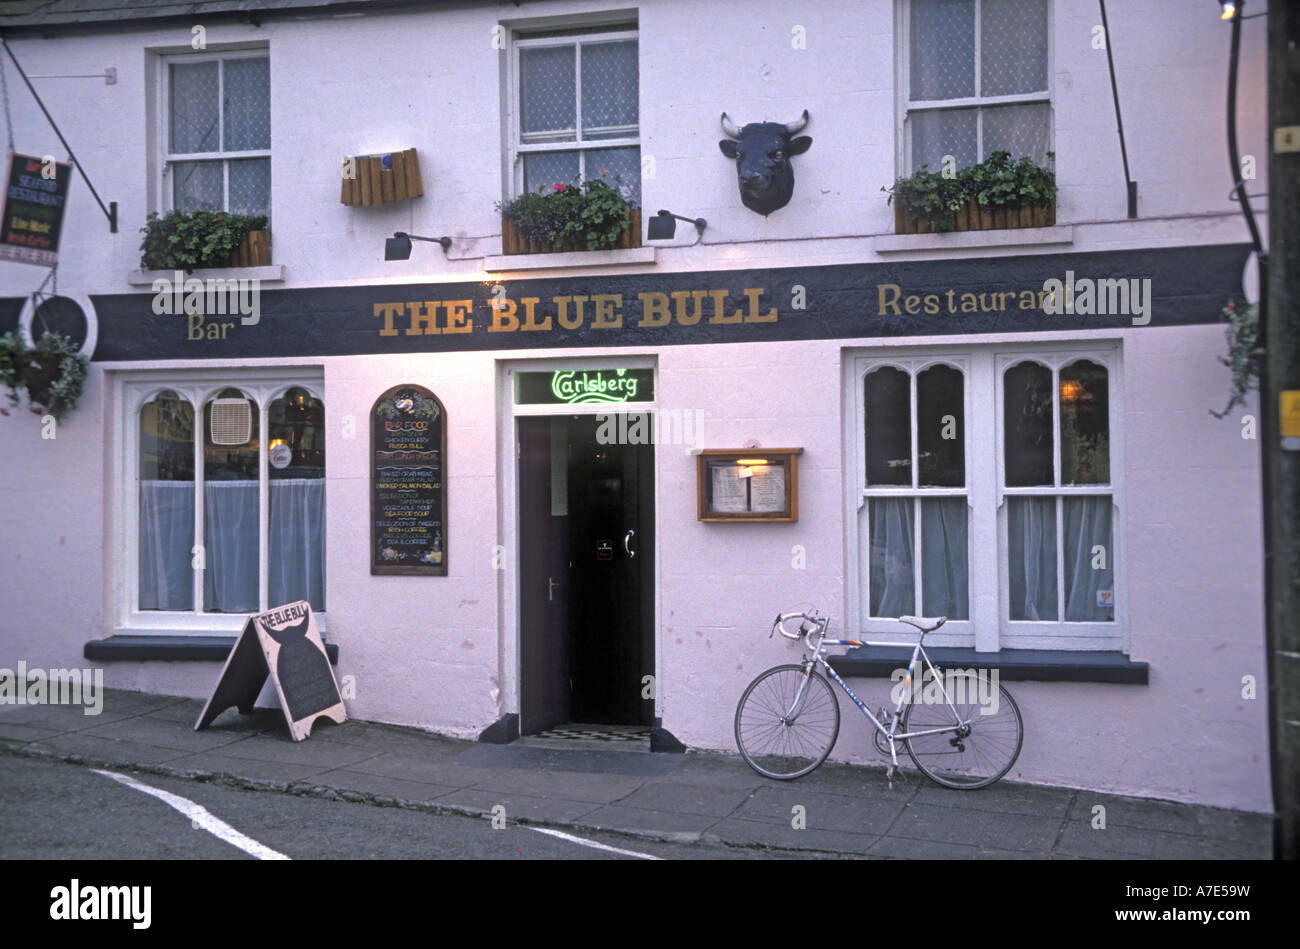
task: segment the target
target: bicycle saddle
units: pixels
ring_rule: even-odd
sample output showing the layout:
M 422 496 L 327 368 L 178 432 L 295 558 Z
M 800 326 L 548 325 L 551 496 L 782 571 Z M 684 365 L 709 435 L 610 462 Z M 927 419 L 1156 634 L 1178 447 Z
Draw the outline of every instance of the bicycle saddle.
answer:
M 922 632 L 932 631 L 943 625 L 946 621 L 947 617 L 922 617 L 906 615 L 898 617 L 900 621 L 913 626 Z

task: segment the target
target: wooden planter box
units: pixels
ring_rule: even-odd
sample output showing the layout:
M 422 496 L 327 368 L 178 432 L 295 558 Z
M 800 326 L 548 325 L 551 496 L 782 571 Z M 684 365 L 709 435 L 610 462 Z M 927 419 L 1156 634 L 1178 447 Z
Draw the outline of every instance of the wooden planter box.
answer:
M 585 251 L 589 250 L 584 240 L 569 241 L 557 248 L 548 243 L 527 240 L 521 237 L 513 220 L 502 217 L 502 254 L 506 255 Z M 633 209 L 628 212 L 628 223 L 619 239 L 611 249 L 622 249 L 637 248 L 641 246 L 641 209 Z
M 1055 205 L 1044 207 L 982 208 L 974 198 L 970 198 L 966 206 L 952 216 L 952 231 L 1029 228 L 1055 225 Z M 929 220 L 912 216 L 896 203 L 895 208 L 895 234 L 938 233 Z
M 341 186 L 341 203 L 350 206 L 369 206 L 385 204 L 422 196 L 423 190 L 416 150 L 412 148 L 402 151 L 376 155 L 356 156 L 344 162 Z M 353 177 L 346 176 L 350 166 Z
M 269 230 L 255 230 L 246 234 L 238 248 L 231 252 L 229 263 L 230 267 L 246 267 L 267 266 L 271 264 Z

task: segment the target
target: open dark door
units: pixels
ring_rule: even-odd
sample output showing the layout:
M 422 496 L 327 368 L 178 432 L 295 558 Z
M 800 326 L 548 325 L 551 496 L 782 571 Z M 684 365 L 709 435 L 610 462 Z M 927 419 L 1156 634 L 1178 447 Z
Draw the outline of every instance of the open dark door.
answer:
M 562 417 L 518 418 L 518 483 L 520 530 L 520 573 L 521 733 L 528 735 L 570 720 L 569 585 L 567 470 L 567 419 Z
M 653 718 L 653 693 L 645 687 L 644 677 L 654 674 L 653 643 L 653 445 L 649 444 L 650 415 L 641 413 L 645 443 L 609 443 L 599 433 L 639 431 L 631 425 L 615 427 L 587 415 L 570 419 L 569 437 L 570 557 L 571 564 L 570 635 L 573 688 L 571 714 L 574 722 L 627 725 L 651 725 Z

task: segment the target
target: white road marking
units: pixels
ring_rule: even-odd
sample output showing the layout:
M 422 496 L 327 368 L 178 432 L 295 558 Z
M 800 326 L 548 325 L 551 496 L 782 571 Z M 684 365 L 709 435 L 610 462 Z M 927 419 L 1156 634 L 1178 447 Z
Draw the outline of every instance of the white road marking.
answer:
M 204 830 L 258 859 L 265 860 L 286 860 L 290 858 L 245 835 L 214 816 L 204 807 L 188 799 L 140 782 L 128 776 L 98 769 L 89 769 L 96 773 L 108 777 L 124 785 L 159 799 L 190 819 L 195 828 Z
M 579 837 L 555 829 L 538 827 L 529 827 L 534 831 L 582 845 L 596 849 L 647 860 L 660 860 L 663 858 L 650 854 L 617 848 Z

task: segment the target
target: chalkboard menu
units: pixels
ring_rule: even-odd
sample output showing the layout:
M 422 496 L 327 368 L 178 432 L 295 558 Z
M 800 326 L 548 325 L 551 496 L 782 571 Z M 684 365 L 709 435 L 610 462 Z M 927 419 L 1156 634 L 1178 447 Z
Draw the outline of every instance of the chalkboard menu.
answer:
M 378 398 L 371 411 L 371 574 L 447 575 L 447 541 L 445 475 L 446 421 L 442 404 L 429 390 L 412 383 L 391 388 Z
M 0 213 L 0 259 L 49 266 L 57 263 L 57 252 L 65 201 L 72 172 L 71 165 L 11 151 L 4 182 L 5 188 L 3 209 Z

